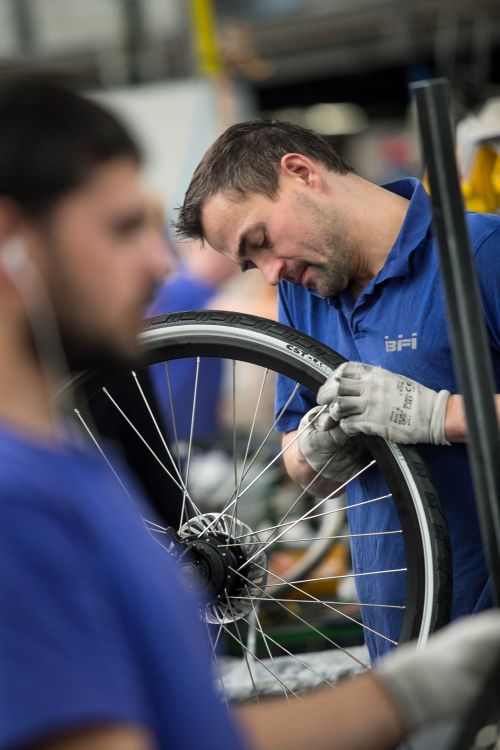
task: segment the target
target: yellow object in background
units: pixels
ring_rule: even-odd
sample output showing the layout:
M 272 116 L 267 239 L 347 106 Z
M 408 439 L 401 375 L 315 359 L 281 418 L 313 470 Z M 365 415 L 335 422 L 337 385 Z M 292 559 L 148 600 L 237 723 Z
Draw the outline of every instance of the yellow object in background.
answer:
M 457 146 L 457 155 L 461 177 L 461 187 L 466 209 L 477 212 L 488 213 L 500 213 L 500 97 L 494 97 L 487 100 L 476 114 L 470 114 L 458 123 L 456 136 Z
M 497 209 L 500 205 L 500 157 L 498 154 L 491 173 L 491 183 L 494 191 L 496 195 L 497 203 Z
M 478 147 L 472 167 L 469 178 L 462 180 L 461 187 L 466 209 L 477 212 L 488 213 L 496 213 L 500 207 L 500 158 L 494 148 L 487 143 Z
M 190 13 L 192 33 L 197 63 L 197 68 L 202 75 L 212 76 L 220 74 L 222 70 L 222 65 L 217 35 L 214 9 L 212 0 L 190 0 Z

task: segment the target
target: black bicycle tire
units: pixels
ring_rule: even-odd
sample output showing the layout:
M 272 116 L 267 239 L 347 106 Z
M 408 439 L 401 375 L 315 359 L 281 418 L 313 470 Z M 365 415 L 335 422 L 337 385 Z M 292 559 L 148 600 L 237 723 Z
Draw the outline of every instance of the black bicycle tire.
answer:
M 318 341 L 296 330 L 265 318 L 226 311 L 186 311 L 157 317 L 147 321 L 142 336 L 143 364 L 147 365 L 178 358 L 212 356 L 242 360 L 274 369 L 298 381 L 312 390 L 317 390 L 333 370 L 346 360 L 341 355 Z M 406 609 L 399 642 L 417 639 L 423 644 L 429 634 L 449 622 L 451 607 L 451 554 L 447 525 L 436 489 L 417 450 L 411 446 L 398 446 L 376 437 L 362 437 L 365 447 L 376 460 L 392 493 L 405 539 L 408 572 Z M 72 383 L 76 390 L 85 381 L 87 397 L 122 376 L 124 370 L 106 369 L 98 372 L 84 373 Z

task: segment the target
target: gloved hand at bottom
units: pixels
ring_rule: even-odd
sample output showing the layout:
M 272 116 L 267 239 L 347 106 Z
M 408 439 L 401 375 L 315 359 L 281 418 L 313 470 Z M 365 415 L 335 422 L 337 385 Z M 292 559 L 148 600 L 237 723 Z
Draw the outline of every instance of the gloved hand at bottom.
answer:
M 500 610 L 496 609 L 459 620 L 430 638 L 428 645 L 423 650 L 417 650 L 414 644 L 404 645 L 380 660 L 373 670 L 374 677 L 383 684 L 400 710 L 409 731 L 413 731 L 439 720 L 456 717 L 467 711 L 479 694 L 489 676 L 498 665 L 500 653 Z
M 348 437 L 339 425 L 323 407 L 317 406 L 305 414 L 299 425 L 298 447 L 307 462 L 316 472 L 320 472 L 322 476 L 343 483 L 352 478 L 368 461 L 357 439 Z

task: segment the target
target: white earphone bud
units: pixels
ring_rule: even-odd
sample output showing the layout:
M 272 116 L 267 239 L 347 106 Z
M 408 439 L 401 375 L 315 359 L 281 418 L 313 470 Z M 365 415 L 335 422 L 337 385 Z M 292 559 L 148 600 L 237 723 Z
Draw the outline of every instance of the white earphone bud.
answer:
M 3 245 L 0 251 L 0 261 L 4 269 L 7 273 L 14 281 L 18 281 L 21 275 L 26 275 L 26 271 L 31 268 L 32 265 L 25 249 L 24 244 L 20 237 L 10 237 Z

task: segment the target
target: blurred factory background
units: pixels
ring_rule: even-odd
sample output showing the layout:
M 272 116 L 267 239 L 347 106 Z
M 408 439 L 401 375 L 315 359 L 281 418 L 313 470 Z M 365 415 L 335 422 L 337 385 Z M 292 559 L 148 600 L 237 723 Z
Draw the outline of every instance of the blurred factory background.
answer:
M 364 176 L 380 183 L 407 173 L 419 174 L 420 165 L 410 106 L 410 82 L 433 76 L 445 76 L 452 82 L 456 119 L 478 111 L 488 99 L 500 96 L 500 2 L 496 0 L 257 0 L 35 0 L 0 0 L 0 64 L 3 72 L 22 69 L 68 75 L 81 88 L 99 95 L 124 115 L 142 140 L 148 155 L 148 179 L 167 207 L 180 202 L 191 174 L 205 149 L 221 130 L 235 120 L 256 116 L 277 117 L 305 124 L 327 136 Z

